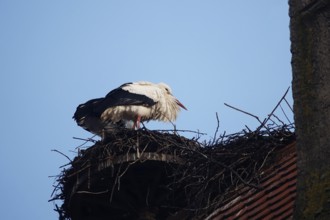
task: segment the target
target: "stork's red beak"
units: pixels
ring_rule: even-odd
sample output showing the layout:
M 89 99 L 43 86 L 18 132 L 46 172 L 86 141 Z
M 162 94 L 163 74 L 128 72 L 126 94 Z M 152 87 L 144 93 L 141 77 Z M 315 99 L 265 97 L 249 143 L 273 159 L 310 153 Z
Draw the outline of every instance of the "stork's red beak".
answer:
M 180 102 L 180 101 L 176 99 L 176 103 L 181 107 L 186 110 L 188 109 Z

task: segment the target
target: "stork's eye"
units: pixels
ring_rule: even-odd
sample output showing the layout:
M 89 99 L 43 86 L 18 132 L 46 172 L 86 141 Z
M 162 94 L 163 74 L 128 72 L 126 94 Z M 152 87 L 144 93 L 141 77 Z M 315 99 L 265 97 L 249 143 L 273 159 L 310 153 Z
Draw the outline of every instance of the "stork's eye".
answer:
M 169 95 L 170 93 L 170 92 L 168 88 L 165 88 L 165 90 Z

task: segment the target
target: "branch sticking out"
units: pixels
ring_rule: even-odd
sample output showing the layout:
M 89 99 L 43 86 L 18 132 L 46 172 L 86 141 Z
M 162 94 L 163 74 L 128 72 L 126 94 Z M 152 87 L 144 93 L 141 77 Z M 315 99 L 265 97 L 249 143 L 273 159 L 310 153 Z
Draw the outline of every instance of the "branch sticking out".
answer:
M 261 125 L 263 127 L 267 130 L 269 129 L 265 126 L 265 123 L 260 120 L 258 116 L 257 118 L 257 116 L 245 111 L 238 108 L 232 106 L 226 103 L 223 104 L 226 105 L 226 106 L 238 111 L 248 115 L 258 120 L 258 121 Z

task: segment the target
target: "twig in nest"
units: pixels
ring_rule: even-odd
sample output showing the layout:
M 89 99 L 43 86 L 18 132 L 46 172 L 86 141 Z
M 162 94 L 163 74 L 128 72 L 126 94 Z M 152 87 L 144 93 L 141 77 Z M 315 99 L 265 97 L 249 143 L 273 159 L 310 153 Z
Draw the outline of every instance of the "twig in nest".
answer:
M 265 123 L 260 120 L 259 117 L 250 113 L 245 111 L 232 106 L 226 103 L 223 104 L 226 105 L 226 106 L 238 111 L 248 115 L 258 120 L 258 121 L 261 125 L 261 127 L 264 127 L 267 131 L 268 129 L 265 125 Z
M 280 107 L 282 111 L 282 112 L 286 118 L 290 125 L 291 123 L 291 122 L 284 110 L 280 104 Z
M 120 173 L 123 163 L 120 163 L 120 164 L 117 171 L 116 176 L 113 182 L 113 184 L 111 188 L 111 191 L 109 201 L 111 204 L 115 190 L 116 185 L 117 186 L 119 191 L 120 187 Z
M 221 139 L 220 143 L 222 144 L 224 139 L 226 136 L 226 131 L 223 131 L 225 132 L 221 135 Z
M 268 116 L 268 118 L 264 120 L 262 124 L 257 128 L 256 132 L 259 132 L 262 127 L 266 127 L 265 126 L 270 118 L 272 117 L 275 111 L 284 99 L 288 92 L 290 88 L 291 87 L 289 87 L 284 94 L 280 100 L 272 111 Z
M 285 124 L 279 117 L 274 114 L 273 115 L 274 119 L 275 117 L 284 127 Z M 287 119 L 288 119 L 288 118 L 287 117 Z
M 176 134 L 176 132 L 187 132 L 194 133 L 200 135 L 205 135 L 207 134 L 199 131 L 187 130 L 180 130 L 164 129 L 159 129 L 157 130 L 153 130 L 151 131 L 166 132 L 172 132 Z
M 62 155 L 67 158 L 70 162 L 71 164 L 72 162 L 72 161 L 68 156 L 61 152 L 55 149 L 54 149 L 50 151 L 56 152 Z
M 267 154 L 264 159 L 262 163 L 258 169 L 259 172 L 263 167 L 267 160 L 269 156 L 275 149 L 274 146 Z
M 248 130 L 249 133 L 253 132 L 252 131 L 246 124 L 245 126 Z
M 293 109 L 285 97 L 284 100 L 292 112 L 293 112 Z
M 87 144 L 87 142 L 91 142 L 96 143 L 97 141 L 93 139 L 91 139 L 97 135 L 95 135 L 90 138 L 85 139 L 83 138 L 73 137 L 73 139 L 80 140 L 82 140 L 86 142 Z
M 214 134 L 213 141 L 213 145 L 216 141 L 217 134 L 220 126 L 219 116 L 218 118 L 218 113 L 216 112 L 217 126 L 216 130 Z
M 76 149 L 78 149 L 89 142 L 91 142 L 95 144 L 95 143 L 98 141 L 91 139 L 97 135 L 92 136 L 91 138 L 85 139 L 81 138 L 73 137 L 73 139 L 80 140 L 86 141 L 75 148 Z

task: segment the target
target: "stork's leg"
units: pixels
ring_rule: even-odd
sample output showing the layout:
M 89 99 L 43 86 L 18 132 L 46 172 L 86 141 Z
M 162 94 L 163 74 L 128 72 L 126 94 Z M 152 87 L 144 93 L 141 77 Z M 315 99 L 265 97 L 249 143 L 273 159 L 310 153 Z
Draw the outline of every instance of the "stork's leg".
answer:
M 138 115 L 135 122 L 134 121 L 133 130 L 134 128 L 139 129 L 140 127 L 141 116 Z
M 141 128 L 140 127 L 141 116 L 138 116 L 137 119 L 137 129 Z

